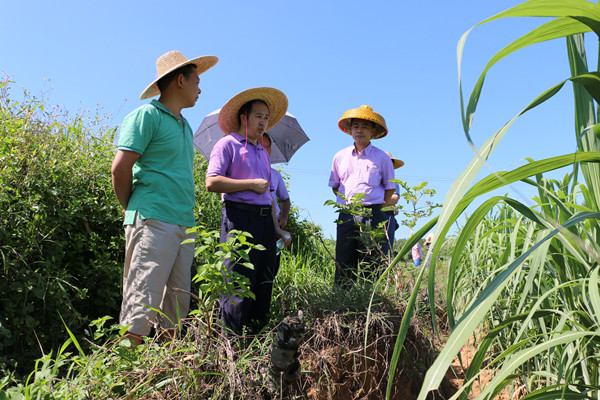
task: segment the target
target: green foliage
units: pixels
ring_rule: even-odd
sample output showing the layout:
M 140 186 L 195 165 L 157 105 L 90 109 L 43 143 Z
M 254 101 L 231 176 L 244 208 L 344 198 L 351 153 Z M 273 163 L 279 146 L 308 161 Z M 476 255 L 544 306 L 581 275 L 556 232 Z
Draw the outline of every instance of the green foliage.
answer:
M 160 393 L 163 398 L 208 398 L 221 399 L 230 398 L 230 393 L 238 393 L 237 398 L 243 398 L 249 391 L 261 392 L 261 380 L 247 382 L 248 376 L 256 377 L 252 370 L 268 363 L 270 335 L 258 340 L 248 341 L 237 349 L 235 357 L 231 353 L 231 342 L 222 338 L 209 324 L 214 318 L 212 313 L 220 295 L 240 290 L 239 296 L 252 296 L 246 278 L 238 274 L 229 274 L 223 267 L 223 258 L 233 256 L 243 261 L 248 259 L 248 252 L 263 250 L 262 246 L 249 244 L 249 233 L 237 232 L 225 243 L 219 243 L 219 232 L 196 227 L 196 260 L 199 266 L 198 273 L 194 278 L 199 288 L 200 304 L 181 325 L 182 339 L 173 341 L 166 347 L 151 338 L 145 338 L 145 344 L 131 348 L 129 339 L 118 339 L 124 332 L 124 328 L 117 325 L 106 326 L 111 319 L 108 315 L 90 323 L 91 339 L 94 343 L 102 343 L 84 351 L 73 333 L 67 328 L 68 338 L 57 353 L 51 353 L 41 358 L 36 362 L 27 380 L 19 381 L 10 376 L 0 380 L 0 399 L 59 398 L 85 399 L 90 398 L 128 398 L 149 396 Z M 307 262 L 284 268 L 286 277 L 294 275 L 295 268 L 310 270 L 307 274 L 314 279 L 316 264 Z M 240 386 L 240 376 L 231 377 L 232 373 L 245 376 L 244 384 Z M 299 257 L 287 251 L 283 257 Z M 66 352 L 70 348 L 77 349 L 76 354 Z M 339 305 L 339 299 L 331 298 L 331 302 Z
M 363 193 L 357 193 L 352 196 L 352 198 L 349 198 L 342 194 L 338 193 L 343 200 L 344 200 L 345 204 L 338 203 L 332 200 L 327 200 L 323 205 L 331 206 L 339 212 L 359 216 L 371 216 L 371 210 L 366 207 L 361 203 L 366 194 Z
M 21 372 L 31 368 L 31 361 L 39 356 L 41 351 L 50 351 L 61 343 L 66 333 L 58 314 L 70 322 L 72 329 L 81 335 L 90 318 L 116 313 L 120 305 L 120 277 L 122 266 L 122 233 L 119 208 L 114 198 L 110 181 L 110 162 L 113 151 L 112 141 L 115 130 L 109 130 L 102 138 L 83 127 L 83 117 L 79 116 L 68 122 L 61 121 L 57 108 L 47 110 L 45 105 L 26 95 L 24 101 L 16 102 L 9 97 L 8 85 L 0 89 L 0 257 L 2 261 L 0 285 L 0 371 L 17 363 Z
M 292 240 L 289 246 L 284 251 L 296 254 L 300 254 L 307 251 L 310 252 L 321 246 L 321 243 L 323 239 L 322 227 L 313 222 L 302 219 L 301 218 L 299 210 L 296 206 L 292 205 L 287 224 L 284 229 L 292 234 Z
M 208 163 L 200 153 L 196 151 L 194 161 L 194 170 L 195 190 L 196 208 L 197 212 L 196 217 L 197 226 L 201 226 L 208 230 L 219 230 L 221 219 L 221 194 L 209 192 L 205 187 L 206 171 L 208 167 Z
M 364 223 L 362 217 L 370 217 L 372 214 L 372 210 L 361 203 L 365 195 L 364 193 L 356 193 L 350 199 L 340 193 L 338 194 L 345 200 L 345 205 L 331 200 L 327 200 L 324 205 L 332 206 L 337 212 L 351 214 L 354 218 L 354 223 L 358 228 L 358 239 L 362 244 L 366 255 L 365 260 L 373 266 L 377 265 L 381 268 L 388 258 L 388 254 L 383 253 L 381 244 L 387 240 L 386 221 L 380 222 L 378 226 L 373 227 L 369 224 Z M 342 223 L 338 219 L 337 223 Z
M 255 269 L 250 260 L 250 251 L 264 251 L 264 246 L 251 243 L 248 239 L 252 237 L 250 233 L 232 230 L 225 243 L 220 243 L 220 231 L 207 231 L 198 227 L 189 230 L 197 232 L 195 255 L 198 265 L 196 275 L 191 279 L 196 285 L 198 293 L 199 309 L 191 312 L 190 315 L 201 315 L 207 324 L 210 331 L 215 314 L 218 310 L 218 301 L 224 295 L 235 293 L 238 298 L 256 298 L 250 288 L 251 284 L 247 277 L 235 271 L 229 272 L 224 264 L 225 259 L 229 259 L 250 269 Z
M 400 206 L 398 207 L 406 218 L 401 219 L 401 224 L 407 226 L 412 234 L 414 228 L 420 219 L 430 217 L 432 214 L 435 208 L 441 207 L 441 205 L 430 201 L 426 201 L 424 206 L 419 204 L 423 197 L 433 197 L 436 192 L 434 189 L 427 189 L 427 182 L 422 182 L 419 184 L 411 187 L 405 181 L 394 179 L 390 180 L 399 184 L 404 190 L 401 194 L 401 197 L 405 200 L 406 204 L 410 207 L 408 211 L 404 210 L 404 207 Z
M 469 218 L 455 240 L 448 275 L 447 297 L 449 322 L 453 333 L 427 374 L 418 399 L 425 399 L 429 391 L 438 387 L 449 365 L 461 348 L 476 331 L 482 336 L 476 356 L 466 374 L 467 382 L 455 397 L 466 398 L 483 365 L 495 375 L 477 398 L 492 399 L 513 382 L 523 385 L 530 398 L 596 398 L 600 392 L 598 339 L 600 332 L 597 316 L 600 308 L 599 281 L 600 248 L 598 219 L 600 215 L 600 171 L 598 167 L 600 143 L 595 133 L 597 103 L 600 99 L 598 71 L 588 72 L 582 32 L 594 32 L 597 47 L 600 5 L 583 0 L 530 0 L 483 21 L 479 25 L 507 17 L 550 17 L 549 21 L 514 41 L 492 57 L 481 74 L 465 106 L 460 85 L 462 119 L 466 138 L 477 154 L 467 168 L 453 183 L 441 212 L 434 220 L 438 224 L 433 244 L 433 257 L 429 273 L 430 301 L 436 274 L 435 256 L 440 251 L 441 241 L 469 204 L 493 190 L 520 179 L 538 188 L 537 207 L 529 207 L 511 198 L 498 196 L 485 200 Z M 475 149 L 471 140 L 471 126 L 488 70 L 501 59 L 526 46 L 557 38 L 566 38 L 572 76 L 542 93 L 488 139 L 480 149 Z M 579 152 L 532 162 L 514 170 L 494 173 L 469 188 L 480 169 L 516 119 L 554 96 L 569 81 L 573 83 L 575 99 L 575 137 Z M 573 171 L 562 182 L 545 179 L 544 173 L 570 165 Z M 462 56 L 469 29 L 458 42 L 459 82 Z M 404 337 L 399 335 L 393 359 L 399 356 Z M 409 304 L 403 325 L 412 313 L 413 305 Z M 577 181 L 580 171 L 585 183 Z M 388 398 L 391 389 L 388 381 Z
M 25 94 L 23 100 L 16 100 L 10 89 L 12 82 L 0 82 L 0 297 L 0 376 L 16 376 L 19 380 L 34 368 L 34 360 L 43 355 L 56 354 L 68 333 L 59 316 L 68 322 L 73 335 L 85 346 L 88 342 L 81 340 L 90 321 L 103 316 L 118 316 L 121 300 L 121 289 L 124 242 L 121 209 L 112 191 L 110 167 L 114 154 L 114 138 L 116 130 L 105 125 L 103 116 L 71 115 L 66 111 Z M 204 185 L 207 162 L 197 153 L 194 172 L 196 182 L 197 222 L 209 232 L 220 229 L 221 209 L 220 195 L 208 192 Z M 300 219 L 297 209 L 293 209 L 287 227 L 293 236 L 293 243 L 286 251 L 293 253 L 317 245 L 321 235 L 320 228 Z M 199 281 L 194 284 L 194 292 L 203 284 Z M 202 263 L 203 257 L 199 255 L 198 264 Z

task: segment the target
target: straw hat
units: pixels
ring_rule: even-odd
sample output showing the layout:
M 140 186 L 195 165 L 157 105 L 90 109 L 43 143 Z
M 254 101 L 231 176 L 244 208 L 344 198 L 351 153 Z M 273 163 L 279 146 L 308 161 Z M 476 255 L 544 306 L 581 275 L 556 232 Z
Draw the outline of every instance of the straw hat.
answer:
M 267 104 L 270 114 L 268 125 L 269 129 L 273 128 L 283 117 L 287 111 L 288 101 L 284 93 L 277 89 L 266 87 L 258 87 L 249 89 L 239 93 L 230 99 L 222 108 L 219 113 L 218 122 L 220 129 L 227 134 L 238 131 L 240 124 L 238 121 L 238 112 L 243 105 L 252 100 L 262 100 Z
M 160 94 L 157 84 L 159 80 L 169 73 L 179 68 L 189 64 L 193 64 L 196 65 L 196 71 L 199 75 L 206 71 L 216 64 L 218 60 L 218 58 L 214 56 L 202 56 L 189 60 L 178 51 L 174 50 L 162 55 L 157 59 L 156 64 L 157 72 L 156 79 L 144 90 L 140 96 L 140 100 L 142 100 L 156 96 Z
M 396 169 L 402 167 L 405 163 L 401 160 L 393 158 L 390 152 L 386 152 L 386 153 L 390 158 L 392 160 L 394 169 Z
M 386 136 L 388 132 L 384 118 L 379 114 L 373 111 L 371 107 L 367 105 L 362 105 L 361 107 L 354 109 L 347 110 L 343 115 L 338 122 L 338 127 L 344 132 L 351 134 L 351 120 L 354 118 L 364 119 L 376 123 L 376 132 L 372 139 L 377 139 Z
M 433 240 L 434 235 L 435 234 L 431 233 L 426 237 L 425 244 L 426 245 L 430 245 Z

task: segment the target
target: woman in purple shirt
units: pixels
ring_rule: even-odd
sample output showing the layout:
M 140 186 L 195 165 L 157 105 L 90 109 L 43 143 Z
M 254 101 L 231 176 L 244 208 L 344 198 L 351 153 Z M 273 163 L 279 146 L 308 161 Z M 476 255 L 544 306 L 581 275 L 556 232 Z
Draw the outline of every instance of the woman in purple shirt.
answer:
M 286 96 L 277 89 L 263 87 L 246 90 L 231 98 L 220 111 L 218 119 L 219 127 L 228 134 L 218 141 L 211 152 L 206 178 L 207 191 L 223 193 L 223 202 L 221 226 L 221 242 L 225 242 L 233 229 L 252 233 L 251 243 L 265 246 L 265 251 L 251 250 L 250 257 L 254 270 L 225 259 L 228 270 L 247 276 L 256 299 L 246 298 L 240 299 L 233 292 L 221 301 L 221 317 L 229 333 L 240 335 L 244 326 L 255 332 L 260 330 L 268 321 L 273 281 L 277 273 L 275 261 L 276 237 L 283 238 L 286 247 L 291 241 L 291 235 L 280 227 L 273 208 L 273 201 L 269 190 L 271 175 L 269 156 L 258 140 L 268 128 L 277 124 L 285 114 L 288 102 Z
M 359 222 L 375 228 L 387 219 L 381 210 L 383 204 L 390 202 L 396 186 L 389 180 L 394 178 L 394 169 L 390 157 L 384 152 L 371 144 L 371 140 L 385 137 L 388 131 L 383 117 L 373 111 L 371 107 L 364 105 L 359 108 L 346 111 L 337 123 L 341 130 L 354 138 L 354 144 L 340 151 L 334 156 L 329 183 L 340 204 L 346 204 L 346 198 L 351 202 L 356 194 L 362 194 L 361 204 L 371 209 L 373 215 L 364 217 L 340 212 L 338 219 L 336 245 L 336 265 L 335 282 L 340 283 L 345 280 L 355 281 L 358 262 L 365 262 L 370 265 L 370 269 L 377 269 L 373 264 L 378 258 L 379 254 L 387 255 L 389 251 L 389 241 L 383 240 L 380 244 L 381 253 L 375 249 L 367 249 L 360 237 Z

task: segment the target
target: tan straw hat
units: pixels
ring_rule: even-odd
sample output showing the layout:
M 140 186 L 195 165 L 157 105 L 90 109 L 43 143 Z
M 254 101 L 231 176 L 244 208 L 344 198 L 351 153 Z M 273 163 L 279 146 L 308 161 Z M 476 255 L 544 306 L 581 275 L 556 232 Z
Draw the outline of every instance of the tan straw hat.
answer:
M 401 160 L 393 158 L 390 152 L 386 152 L 386 153 L 390 158 L 392 160 L 394 169 L 396 169 L 402 167 L 405 163 Z
M 433 232 L 432 234 L 431 232 L 426 238 L 425 243 L 426 245 L 430 245 L 433 240 L 434 236 Z
M 346 133 L 351 134 L 351 120 L 355 118 L 367 120 L 376 123 L 376 133 L 371 139 L 377 139 L 386 136 L 388 132 L 384 118 L 379 114 L 373 111 L 371 107 L 367 105 L 362 105 L 361 107 L 354 109 L 347 110 L 343 115 L 338 122 L 338 125 L 341 130 Z
M 266 87 L 258 87 L 249 89 L 239 93 L 230 99 L 222 108 L 219 113 L 218 120 L 219 127 L 225 134 L 229 134 L 233 132 L 237 132 L 240 126 L 238 119 L 238 112 L 243 105 L 252 100 L 263 100 L 267 105 L 270 113 L 268 125 L 269 129 L 273 128 L 283 117 L 287 111 L 288 101 L 284 93 L 277 89 Z
M 156 79 L 144 90 L 140 96 L 140 100 L 142 100 L 156 96 L 160 94 L 160 91 L 156 83 L 167 74 L 179 68 L 189 64 L 193 64 L 196 65 L 196 71 L 199 75 L 206 71 L 216 64 L 218 60 L 218 58 L 214 56 L 202 56 L 189 60 L 178 51 L 174 50 L 162 55 L 157 59 L 156 64 L 157 72 Z

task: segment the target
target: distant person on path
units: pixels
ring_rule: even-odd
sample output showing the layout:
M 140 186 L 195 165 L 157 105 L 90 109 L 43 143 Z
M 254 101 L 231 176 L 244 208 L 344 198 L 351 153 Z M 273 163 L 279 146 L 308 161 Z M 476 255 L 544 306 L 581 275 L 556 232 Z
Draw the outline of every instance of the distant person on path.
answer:
M 383 204 L 390 203 L 396 185 L 389 180 L 394 178 L 393 164 L 387 154 L 371 144 L 371 140 L 385 137 L 388 132 L 384 118 L 370 107 L 364 105 L 359 108 L 347 110 L 338 122 L 338 127 L 354 139 L 354 144 L 336 153 L 333 160 L 329 184 L 337 198 L 339 204 L 346 205 L 344 197 L 350 201 L 355 194 L 363 194 L 362 204 L 371 210 L 371 216 L 358 216 L 343 212 L 339 213 L 337 229 L 336 248 L 336 265 L 335 282 L 339 284 L 346 280 L 355 281 L 358 263 L 362 261 L 373 263 L 376 259 L 375 249 L 367 250 L 361 240 L 358 222 L 375 228 L 387 218 L 381 210 Z M 382 254 L 387 255 L 390 249 L 389 240 L 383 240 L 380 244 Z
M 411 251 L 413 262 L 415 267 L 419 267 L 421 265 L 423 256 L 422 249 L 422 248 L 419 242 L 418 242 L 412 247 Z
M 425 244 L 425 245 L 427 249 L 426 251 L 428 254 L 429 250 L 429 249 L 434 237 L 434 235 L 435 234 L 431 233 L 426 237 Z M 428 255 L 426 266 L 429 268 L 431 261 L 431 256 L 433 255 Z
M 232 98 L 221 109 L 218 119 L 219 126 L 226 136 L 219 140 L 212 150 L 206 175 L 206 188 L 211 192 L 224 193 L 221 226 L 221 242 L 225 242 L 233 229 L 251 233 L 253 237 L 248 239 L 253 243 L 263 245 L 266 250 L 262 251 L 254 250 L 250 251 L 250 262 L 255 266 L 253 270 L 229 260 L 225 261 L 227 268 L 248 277 L 251 283 L 251 290 L 257 299 L 237 297 L 234 292 L 220 301 L 221 317 L 226 328 L 235 335 L 241 335 L 245 326 L 252 332 L 259 332 L 268 322 L 273 282 L 277 272 L 275 257 L 277 237 L 282 238 L 286 247 L 291 241 L 291 235 L 281 228 L 273 207 L 273 200 L 270 192 L 271 168 L 268 154 L 258 139 L 271 127 L 275 126 L 284 116 L 288 105 L 287 97 L 277 89 L 263 87 L 245 90 Z
M 384 216 L 385 215 L 388 222 L 387 225 L 387 236 L 390 243 L 390 257 L 393 257 L 393 248 L 395 241 L 395 231 L 399 228 L 398 222 L 395 216 L 399 214 L 398 210 L 391 210 L 387 211 L 384 211 Z M 390 202 L 383 205 L 383 207 L 391 207 L 395 206 L 398 202 L 400 197 L 400 185 L 394 182 L 395 190 L 390 199 Z M 394 169 L 398 169 L 404 165 L 404 162 L 401 160 L 393 158 L 390 152 L 385 152 L 390 158 L 392 162 Z
M 195 225 L 195 188 L 193 174 L 193 131 L 181 113 L 182 109 L 194 106 L 201 91 L 199 87 L 199 76 L 217 63 L 218 57 L 205 56 L 188 60 L 179 51 L 170 51 L 156 60 L 157 77 L 141 94 L 140 101 L 159 95 L 159 99 L 138 108 L 125 117 L 121 128 L 117 151 L 111 169 L 113 188 L 117 198 L 124 210 L 124 222 L 126 241 L 125 265 L 123 275 L 123 298 L 120 316 L 120 324 L 129 328 L 125 336 L 138 345 L 142 343 L 142 336 L 147 336 L 153 326 L 160 328 L 160 333 L 173 337 L 178 317 L 185 317 L 189 311 L 191 279 L 191 266 L 194 255 L 194 243 L 181 244 L 184 240 L 195 237 L 185 231 Z M 162 311 L 166 317 L 157 317 L 157 312 L 151 308 Z

